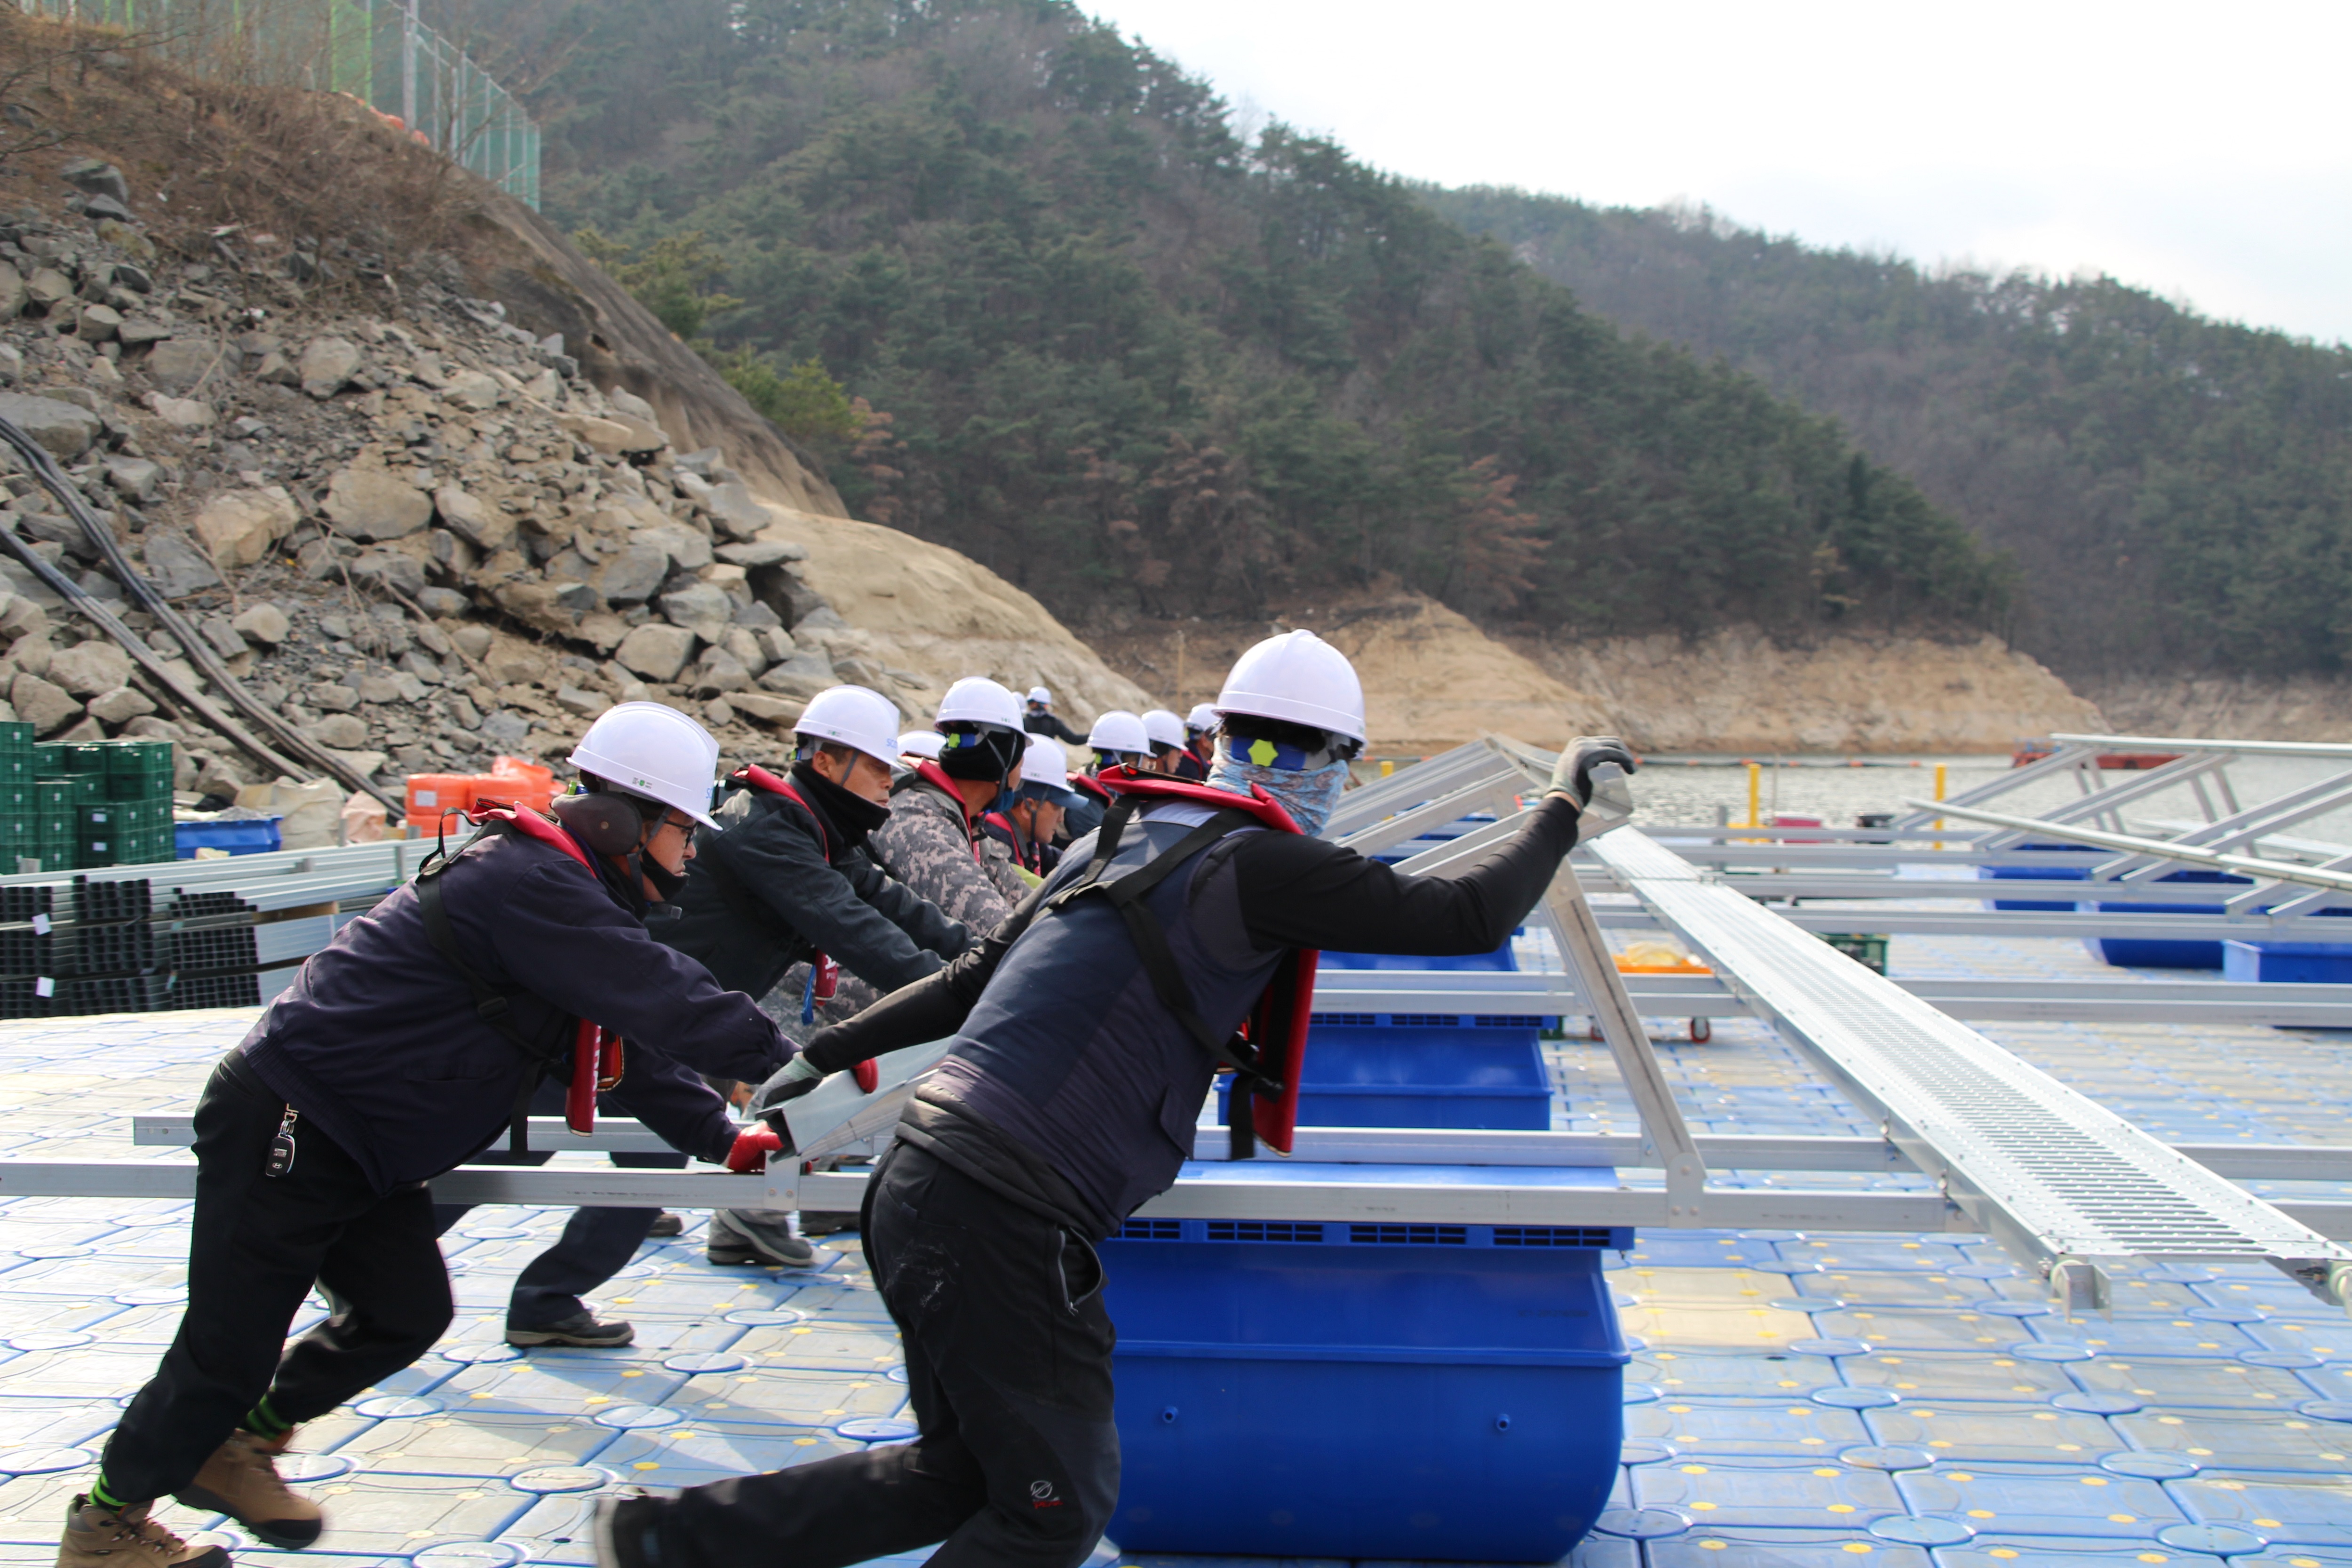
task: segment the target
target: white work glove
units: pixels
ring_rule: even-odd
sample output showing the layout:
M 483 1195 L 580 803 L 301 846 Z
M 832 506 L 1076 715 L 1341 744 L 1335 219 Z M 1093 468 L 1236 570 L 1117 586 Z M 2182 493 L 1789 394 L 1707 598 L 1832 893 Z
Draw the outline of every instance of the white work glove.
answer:
M 755 1093 L 751 1102 L 754 1110 L 763 1111 L 811 1092 L 826 1075 L 803 1053 L 794 1056 L 788 1064 L 766 1079 Z
M 1625 780 L 1639 765 L 1624 742 L 1615 736 L 1582 736 L 1572 740 L 1561 752 L 1553 772 L 1549 794 L 1567 796 L 1579 807 L 1579 842 L 1587 841 L 1629 819 L 1633 805 Z

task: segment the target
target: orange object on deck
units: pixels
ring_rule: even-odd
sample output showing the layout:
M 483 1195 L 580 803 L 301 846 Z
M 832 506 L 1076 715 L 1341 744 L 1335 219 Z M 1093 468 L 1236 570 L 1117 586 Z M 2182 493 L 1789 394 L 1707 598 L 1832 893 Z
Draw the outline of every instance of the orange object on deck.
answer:
M 428 835 L 436 832 L 445 812 L 490 806 L 521 806 L 544 812 L 560 788 L 551 771 L 542 765 L 509 756 L 499 756 L 489 773 L 478 774 L 422 773 L 408 776 L 405 822 Z

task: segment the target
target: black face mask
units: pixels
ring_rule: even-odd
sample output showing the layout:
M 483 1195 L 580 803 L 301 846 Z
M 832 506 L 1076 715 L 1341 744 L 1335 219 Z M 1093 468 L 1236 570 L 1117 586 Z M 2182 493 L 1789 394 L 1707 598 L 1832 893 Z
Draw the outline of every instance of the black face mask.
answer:
M 674 903 L 688 880 L 688 871 L 670 871 L 651 856 L 641 854 L 637 858 L 644 879 L 655 890 L 663 904 Z
M 860 844 L 888 819 L 889 808 L 858 795 L 828 779 L 807 762 L 797 762 L 792 769 L 792 780 L 850 844 Z

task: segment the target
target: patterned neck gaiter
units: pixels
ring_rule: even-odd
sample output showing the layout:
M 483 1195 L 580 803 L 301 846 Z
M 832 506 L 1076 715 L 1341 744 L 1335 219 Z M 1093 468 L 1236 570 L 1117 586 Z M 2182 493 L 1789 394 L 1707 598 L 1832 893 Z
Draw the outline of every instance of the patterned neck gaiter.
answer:
M 1221 738 L 1206 782 L 1212 786 L 1247 797 L 1255 784 L 1281 804 L 1306 835 L 1318 835 L 1339 801 L 1348 777 L 1348 763 L 1341 759 L 1314 770 L 1288 769 L 1234 760 Z

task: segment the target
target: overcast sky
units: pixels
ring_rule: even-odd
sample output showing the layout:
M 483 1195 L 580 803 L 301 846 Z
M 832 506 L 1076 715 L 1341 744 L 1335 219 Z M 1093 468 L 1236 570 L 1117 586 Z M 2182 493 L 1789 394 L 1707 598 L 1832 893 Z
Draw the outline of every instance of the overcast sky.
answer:
M 1611 205 L 1701 202 L 1738 221 L 1820 245 L 1888 247 L 1916 258 L 2106 272 L 2219 315 L 2329 341 L 2352 339 L 2352 4 L 1989 1 L 1965 5 L 1787 0 L 1782 5 L 1571 0 L 1079 0 L 1088 10 L 1213 81 L 1234 103 L 1337 139 L 1376 166 L 1446 184 L 1499 183 Z

